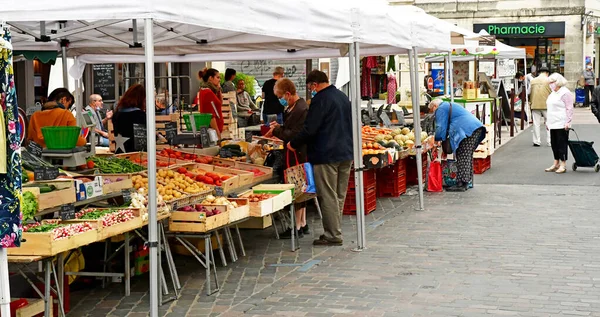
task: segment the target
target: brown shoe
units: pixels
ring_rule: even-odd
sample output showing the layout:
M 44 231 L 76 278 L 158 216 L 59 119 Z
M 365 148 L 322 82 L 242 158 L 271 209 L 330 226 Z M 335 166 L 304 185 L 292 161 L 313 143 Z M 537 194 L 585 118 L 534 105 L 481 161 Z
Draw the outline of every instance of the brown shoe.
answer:
M 318 239 L 313 241 L 313 245 L 318 246 L 342 246 L 343 244 L 343 240 L 328 240 L 321 236 L 320 239 Z

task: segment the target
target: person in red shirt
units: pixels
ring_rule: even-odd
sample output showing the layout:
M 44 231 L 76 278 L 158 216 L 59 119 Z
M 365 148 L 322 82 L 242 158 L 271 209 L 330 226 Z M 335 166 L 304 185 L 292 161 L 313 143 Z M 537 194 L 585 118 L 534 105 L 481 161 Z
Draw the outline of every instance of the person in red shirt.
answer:
M 222 99 L 218 96 L 221 96 L 220 87 L 220 81 L 221 77 L 219 72 L 215 69 L 211 68 L 203 72 L 203 80 L 205 84 L 205 87 L 200 88 L 197 98 L 194 103 L 199 105 L 199 110 L 201 113 L 212 114 L 212 118 L 209 126 L 216 131 L 220 140 L 224 125 L 224 121 L 222 111 Z

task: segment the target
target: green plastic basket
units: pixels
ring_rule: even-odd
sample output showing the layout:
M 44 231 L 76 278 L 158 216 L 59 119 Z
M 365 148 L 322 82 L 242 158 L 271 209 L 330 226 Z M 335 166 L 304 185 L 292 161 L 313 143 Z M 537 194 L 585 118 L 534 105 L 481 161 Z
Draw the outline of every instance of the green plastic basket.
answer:
M 212 114 L 196 113 L 194 113 L 194 118 L 196 130 L 202 127 L 208 127 L 210 126 L 210 122 L 212 118 Z M 184 114 L 183 116 L 184 122 L 188 131 L 192 131 L 191 121 L 190 118 L 190 114 Z
M 48 149 L 70 149 L 75 148 L 80 134 L 81 132 L 81 128 L 76 126 L 59 126 L 57 127 L 49 126 L 47 127 L 43 127 L 41 128 L 45 143 Z

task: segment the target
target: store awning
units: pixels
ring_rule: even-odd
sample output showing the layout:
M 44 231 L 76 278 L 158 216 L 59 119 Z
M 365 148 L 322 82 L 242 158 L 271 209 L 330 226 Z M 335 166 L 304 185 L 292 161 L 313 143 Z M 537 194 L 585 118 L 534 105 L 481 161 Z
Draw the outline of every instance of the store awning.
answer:
M 53 65 L 54 65 L 55 62 L 58 54 L 58 52 L 54 51 L 38 51 L 20 50 L 16 50 L 18 51 L 14 51 L 14 56 L 22 56 L 29 60 L 39 59 L 42 63 L 49 63 Z

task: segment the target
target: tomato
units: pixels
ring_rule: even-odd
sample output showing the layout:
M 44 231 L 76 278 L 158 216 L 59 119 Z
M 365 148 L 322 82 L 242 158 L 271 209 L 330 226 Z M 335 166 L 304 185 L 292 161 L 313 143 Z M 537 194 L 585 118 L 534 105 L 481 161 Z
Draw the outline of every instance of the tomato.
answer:
M 222 182 L 220 180 L 216 180 L 215 183 L 216 186 L 222 186 Z
M 171 158 L 175 158 L 173 159 L 177 158 L 174 154 L 170 154 L 169 157 Z
M 208 176 L 205 176 L 204 178 L 204 182 L 207 184 L 214 184 L 214 179 Z
M 206 162 L 207 164 L 211 164 L 213 161 L 213 157 L 206 157 Z
M 92 162 L 91 160 L 87 162 L 87 168 L 89 169 L 93 169 L 95 165 L 93 161 Z
M 227 175 L 223 175 L 221 178 L 222 181 L 224 181 L 230 178 L 231 177 Z
M 196 161 L 194 162 L 199 163 L 203 163 L 202 159 L 200 158 L 198 158 L 194 160 Z
M 196 181 L 199 182 L 203 182 L 204 176 L 200 175 L 197 175 L 195 178 Z
M 186 174 L 188 172 L 186 168 L 181 167 L 177 169 L 177 172 L 181 174 Z

